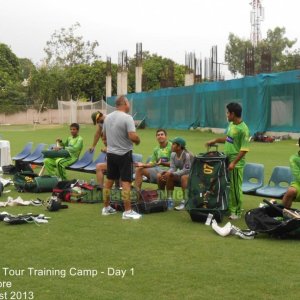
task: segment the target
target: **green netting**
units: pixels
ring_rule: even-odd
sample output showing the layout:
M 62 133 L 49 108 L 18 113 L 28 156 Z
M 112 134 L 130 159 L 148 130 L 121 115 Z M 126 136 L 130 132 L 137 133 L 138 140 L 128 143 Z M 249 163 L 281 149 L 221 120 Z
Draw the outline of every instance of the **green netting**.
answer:
M 261 74 L 256 76 L 227 81 L 197 84 L 193 86 L 176 88 L 170 88 L 147 92 L 128 94 L 127 97 L 133 101 L 133 110 L 136 119 L 146 117 L 146 123 L 147 127 L 154 128 L 162 127 L 167 129 L 171 128 L 176 129 L 186 129 L 192 127 L 224 128 L 227 126 L 226 113 L 226 105 L 231 102 L 239 102 L 243 107 L 243 119 L 247 124 L 252 134 L 256 132 L 273 131 L 277 131 L 296 132 L 300 131 L 300 117 L 298 112 L 300 112 L 300 70 L 287 72 L 267 74 Z M 115 97 L 111 97 L 107 99 L 109 105 L 114 105 Z

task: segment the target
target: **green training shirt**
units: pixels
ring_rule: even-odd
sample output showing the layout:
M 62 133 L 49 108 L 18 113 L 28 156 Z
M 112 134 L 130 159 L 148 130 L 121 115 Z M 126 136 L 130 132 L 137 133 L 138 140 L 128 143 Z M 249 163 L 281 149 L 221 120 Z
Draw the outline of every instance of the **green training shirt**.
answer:
M 169 140 L 166 146 L 167 147 L 162 148 L 159 146 L 155 147 L 150 161 L 149 163 L 153 164 L 154 166 L 161 158 L 165 159 L 165 162 L 170 161 L 171 154 L 172 150 L 171 151 L 172 144 Z
M 236 125 L 231 122 L 230 121 L 229 126 L 227 131 L 227 135 L 225 143 L 225 147 L 224 151 L 227 156 L 229 157 L 229 161 L 232 162 L 236 157 L 239 153 L 240 151 L 244 151 L 248 152 L 249 150 L 249 130 L 246 124 L 242 121 L 240 124 Z M 241 168 L 244 167 L 245 163 L 245 155 L 236 165 L 237 168 Z
M 74 158 L 78 159 L 78 158 L 83 147 L 83 141 L 82 137 L 78 135 L 77 137 L 69 136 L 64 144 L 63 142 L 62 144 L 64 147 L 69 153 L 72 158 Z
M 293 181 L 296 182 L 300 183 L 300 158 L 299 154 L 295 154 L 291 156 L 290 159 L 289 158 L 291 172 L 294 178 Z

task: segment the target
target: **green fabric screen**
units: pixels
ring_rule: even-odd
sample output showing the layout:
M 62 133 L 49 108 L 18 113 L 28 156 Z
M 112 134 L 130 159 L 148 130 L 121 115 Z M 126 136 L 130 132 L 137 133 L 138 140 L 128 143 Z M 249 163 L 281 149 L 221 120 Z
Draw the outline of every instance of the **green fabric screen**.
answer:
M 247 124 L 252 134 L 256 132 L 273 131 L 300 132 L 300 110 L 300 70 L 286 72 L 266 74 L 260 74 L 256 76 L 219 82 L 208 82 L 185 87 L 160 89 L 152 92 L 133 93 L 127 95 L 128 99 L 132 100 L 134 118 L 138 120 L 146 117 L 146 126 L 151 128 L 182 129 L 187 129 L 191 127 L 226 128 L 227 124 L 226 115 L 226 105 L 231 102 L 239 102 L 243 108 L 243 119 Z M 111 97 L 107 99 L 108 104 L 113 105 L 116 97 Z

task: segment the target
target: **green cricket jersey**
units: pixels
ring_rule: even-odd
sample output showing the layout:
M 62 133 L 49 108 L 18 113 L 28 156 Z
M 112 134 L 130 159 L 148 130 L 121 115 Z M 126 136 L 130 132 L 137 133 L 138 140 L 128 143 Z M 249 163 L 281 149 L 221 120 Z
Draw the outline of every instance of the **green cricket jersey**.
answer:
M 227 132 L 227 136 L 226 138 L 224 151 L 227 156 L 229 157 L 229 161 L 232 162 L 236 157 L 239 153 L 240 151 L 244 151 L 248 152 L 249 150 L 249 130 L 246 124 L 242 121 L 241 123 L 237 125 L 233 124 L 233 122 L 230 122 L 229 125 Z M 245 157 L 244 157 L 237 163 L 236 168 L 240 168 L 244 167 L 245 163 Z
M 170 161 L 171 154 L 172 150 L 171 151 L 172 144 L 169 140 L 166 146 L 167 147 L 162 148 L 159 146 L 155 147 L 150 161 L 149 163 L 153 164 L 154 165 L 161 159 L 163 159 L 165 162 Z
M 75 159 L 76 158 L 77 160 L 83 147 L 83 141 L 82 137 L 78 135 L 78 136 L 74 138 L 75 137 L 69 136 L 66 141 L 67 142 L 62 143 L 62 145 L 69 153 L 71 157 Z
M 294 181 L 300 183 L 300 158 L 299 154 L 295 154 L 291 156 L 289 160 L 290 164 L 291 171 L 293 176 L 294 176 Z

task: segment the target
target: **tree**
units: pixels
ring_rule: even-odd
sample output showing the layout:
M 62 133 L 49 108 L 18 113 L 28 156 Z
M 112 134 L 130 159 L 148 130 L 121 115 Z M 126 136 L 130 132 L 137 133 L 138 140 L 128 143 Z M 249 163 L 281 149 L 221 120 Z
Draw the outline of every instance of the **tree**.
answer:
M 261 50 L 264 46 L 271 50 L 272 64 L 272 70 L 275 71 L 281 71 L 283 70 L 277 67 L 281 65 L 285 59 L 288 54 L 289 56 L 289 49 L 291 49 L 297 41 L 296 39 L 294 40 L 290 40 L 284 36 L 286 32 L 285 28 L 281 28 L 277 27 L 272 31 L 273 30 L 268 30 L 266 39 L 262 40 L 262 41 L 259 45 L 259 46 Z
M 43 106 L 50 107 L 57 107 L 57 99 L 70 99 L 69 88 L 67 80 L 67 75 L 65 70 L 58 67 L 54 67 L 50 69 L 46 67 L 42 67 L 31 74 L 29 89 L 29 95 L 35 108 L 38 109 L 43 102 Z
M 76 65 L 67 69 L 66 72 L 70 93 L 74 99 L 96 100 L 100 100 L 105 94 L 106 76 L 106 63 L 102 61 L 96 61 L 91 65 L 82 64 L 80 65 Z M 116 66 L 112 67 L 112 72 L 115 72 Z
M 17 57 L 7 45 L 0 43 L 0 112 L 8 113 L 12 113 L 25 108 L 26 103 L 27 99 L 26 90 L 21 84 L 20 65 L 19 60 Z
M 95 52 L 95 48 L 99 45 L 97 41 L 91 42 L 90 41 L 84 42 L 82 36 L 75 35 L 75 31 L 81 26 L 78 22 L 73 25 L 67 29 L 61 27 L 60 31 L 55 31 L 52 35 L 50 41 L 47 41 L 46 46 L 44 50 L 47 56 L 45 61 L 48 66 L 54 65 L 66 67 L 67 66 L 73 66 L 79 64 L 91 64 L 94 60 L 98 59 L 98 55 Z
M 26 58 L 19 58 L 20 72 L 21 78 L 24 80 L 29 78 L 32 72 L 36 70 L 36 68 L 32 61 L 30 59 Z
M 8 84 L 7 82 L 5 88 L 0 88 L 0 113 L 4 113 L 11 114 L 21 110 L 25 110 L 28 100 L 28 98 L 25 89 L 21 84 L 20 82 L 9 82 Z M 1 73 L 0 76 L 1 78 Z
M 284 71 L 286 71 L 296 69 L 300 69 L 300 49 L 296 49 L 291 53 L 286 54 L 277 66 L 279 70 Z
M 3 75 L 2 80 L 4 76 L 8 79 L 5 80 L 10 80 L 15 81 L 19 79 L 20 79 L 20 68 L 19 61 L 17 57 L 7 45 L 0 43 L 0 71 Z
M 296 42 L 296 40 L 290 40 L 284 36 L 285 34 L 285 28 L 276 27 L 274 30 L 268 30 L 266 38 L 260 41 L 255 49 L 254 59 L 255 61 L 255 69 L 258 70 L 261 63 L 261 55 L 264 49 L 269 49 L 271 54 L 271 67 L 272 71 L 280 71 L 284 70 L 288 67 L 284 65 L 284 61 L 286 60 L 286 56 L 291 55 L 289 51 L 293 46 Z M 243 75 L 245 74 L 245 69 L 244 62 L 246 49 L 251 47 L 251 41 L 242 39 L 230 32 L 229 36 L 225 51 L 225 60 L 228 64 L 229 71 L 235 75 L 239 73 Z
M 229 71 L 235 76 L 239 73 L 241 74 L 245 74 L 244 64 L 245 52 L 248 47 L 251 47 L 251 43 L 250 40 L 245 40 L 241 39 L 233 34 L 234 33 L 230 33 L 228 38 L 229 42 L 226 46 L 225 53 L 225 62 L 227 62 Z
M 143 54 L 143 77 L 145 78 L 144 82 L 143 91 L 150 91 L 162 88 L 161 87 L 161 82 L 168 79 L 168 72 L 174 65 L 174 87 L 180 86 L 184 86 L 184 81 L 185 67 L 175 63 L 171 59 L 165 58 L 156 54 L 151 54 L 146 50 Z M 136 63 L 135 58 L 131 58 L 129 61 L 128 89 L 129 93 L 135 91 L 135 69 Z

